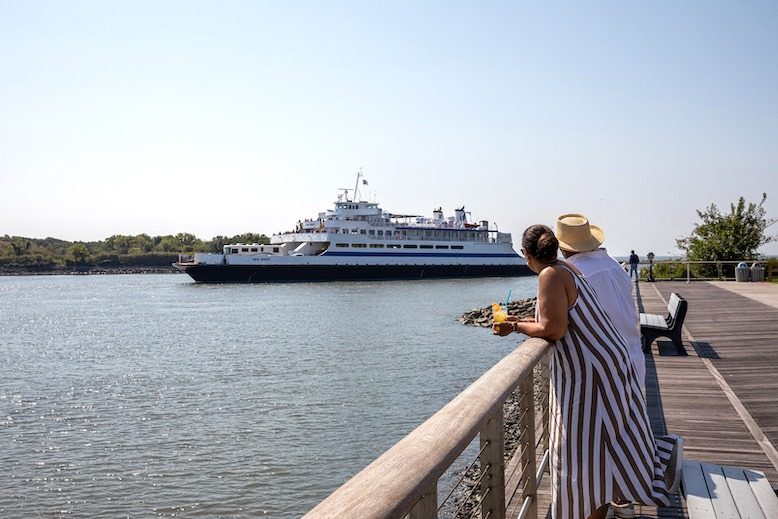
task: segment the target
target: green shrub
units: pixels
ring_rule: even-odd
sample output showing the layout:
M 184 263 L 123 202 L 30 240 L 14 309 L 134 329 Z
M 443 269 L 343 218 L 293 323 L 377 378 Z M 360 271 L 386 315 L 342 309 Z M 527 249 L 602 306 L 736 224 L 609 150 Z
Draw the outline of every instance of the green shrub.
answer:
M 778 284 L 778 258 L 770 258 L 767 262 L 765 275 L 767 276 L 771 270 L 776 273 L 771 280 L 771 281 Z
M 676 263 L 665 263 L 659 262 L 653 264 L 653 274 L 655 280 L 670 280 L 682 278 L 686 278 L 686 269 L 684 264 L 675 262 Z M 649 268 L 642 268 L 640 273 L 641 275 L 641 279 L 647 280 L 648 278 Z

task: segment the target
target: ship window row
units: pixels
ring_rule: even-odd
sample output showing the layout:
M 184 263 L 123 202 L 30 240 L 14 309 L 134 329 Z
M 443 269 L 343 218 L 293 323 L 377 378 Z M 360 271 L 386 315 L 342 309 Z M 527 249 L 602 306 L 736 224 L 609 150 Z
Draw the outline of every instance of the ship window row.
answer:
M 349 228 L 331 229 L 334 234 L 355 234 L 388 239 L 400 239 L 421 240 L 425 241 L 434 240 L 466 241 L 477 242 L 486 242 L 490 241 L 488 234 L 482 231 L 445 230 L 435 229 L 418 229 L 388 230 L 384 230 Z
M 346 248 L 350 247 L 355 248 L 382 248 L 399 249 L 403 248 L 408 249 L 446 249 L 461 250 L 465 247 L 461 245 L 439 245 L 423 244 L 419 245 L 415 244 L 385 244 L 387 245 L 374 243 L 369 244 L 359 243 L 347 244 L 349 243 L 337 243 L 334 245 L 338 248 Z
M 239 247 L 241 248 L 235 247 L 231 247 L 229 251 L 230 254 L 248 253 L 269 252 L 270 247 L 264 248 L 266 247 Z M 272 247 L 272 253 L 279 253 L 279 247 Z

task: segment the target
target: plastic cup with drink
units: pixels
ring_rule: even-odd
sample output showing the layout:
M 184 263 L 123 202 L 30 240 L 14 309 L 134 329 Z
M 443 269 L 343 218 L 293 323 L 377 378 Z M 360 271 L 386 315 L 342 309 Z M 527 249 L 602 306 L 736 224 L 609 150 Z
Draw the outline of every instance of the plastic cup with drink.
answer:
M 498 303 L 492 303 L 492 317 L 494 323 L 500 323 L 505 322 L 508 316 L 507 311 L 507 307 L 503 307 Z

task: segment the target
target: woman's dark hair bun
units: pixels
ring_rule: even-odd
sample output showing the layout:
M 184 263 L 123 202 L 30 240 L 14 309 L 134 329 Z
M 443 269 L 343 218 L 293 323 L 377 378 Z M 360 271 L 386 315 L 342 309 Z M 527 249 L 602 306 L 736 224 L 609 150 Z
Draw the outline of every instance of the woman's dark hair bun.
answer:
M 522 246 L 526 253 L 543 262 L 550 262 L 557 258 L 558 250 L 558 241 L 553 232 L 548 226 L 538 224 L 531 226 L 525 230 L 522 239 Z

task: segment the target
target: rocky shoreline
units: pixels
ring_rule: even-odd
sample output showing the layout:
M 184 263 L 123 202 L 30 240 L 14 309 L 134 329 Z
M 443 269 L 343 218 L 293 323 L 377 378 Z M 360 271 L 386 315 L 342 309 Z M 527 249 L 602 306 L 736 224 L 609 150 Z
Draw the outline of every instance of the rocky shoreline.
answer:
M 492 305 L 482 308 L 476 308 L 463 314 L 459 319 L 462 324 L 484 327 L 492 327 Z M 527 319 L 534 318 L 535 312 L 536 298 L 528 298 L 508 302 L 508 316 L 515 316 L 521 319 Z
M 457 477 L 463 477 L 462 482 L 453 494 L 451 505 L 446 507 L 448 513 L 447 517 L 454 519 L 460 519 L 474 517 L 480 517 L 480 512 L 474 510 L 480 504 L 480 494 L 477 488 L 480 471 L 480 466 L 477 460 L 470 469 L 458 473 Z M 520 415 L 519 398 L 519 388 L 508 397 L 503 405 L 505 444 L 504 458 L 506 465 L 516 451 L 519 439 L 519 419 Z M 481 308 L 476 308 L 462 315 L 459 319 L 462 324 L 466 325 L 484 327 L 492 327 L 492 306 Z M 536 297 L 508 302 L 508 314 L 523 319 L 534 318 L 535 313 Z M 540 384 L 542 367 L 539 365 L 534 368 L 535 392 L 535 414 L 543 411 L 541 404 L 538 397 L 542 391 L 548 389 Z
M 166 267 L 162 266 L 132 266 L 110 267 L 91 267 L 82 269 L 63 267 L 34 269 L 3 266 L 0 269 L 0 276 L 26 276 L 49 275 L 102 275 L 125 274 L 174 274 L 181 273 L 171 266 Z

